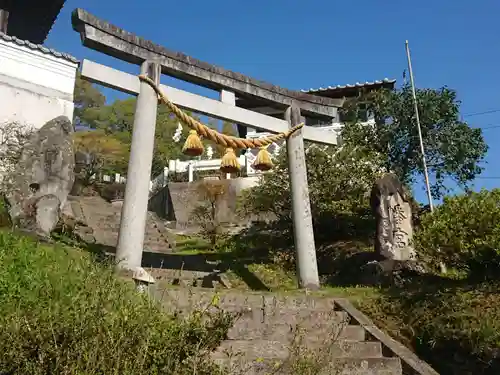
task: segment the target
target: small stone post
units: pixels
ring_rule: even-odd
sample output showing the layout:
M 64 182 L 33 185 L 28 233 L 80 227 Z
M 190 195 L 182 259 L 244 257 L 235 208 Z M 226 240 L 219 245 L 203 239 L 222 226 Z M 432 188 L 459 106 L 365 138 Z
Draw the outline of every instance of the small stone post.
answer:
M 168 185 L 169 173 L 169 167 L 164 167 L 163 173 L 162 188 L 167 186 Z
M 310 204 L 304 145 L 302 131 L 301 129 L 293 134 L 288 138 L 286 143 L 287 149 L 290 184 L 290 189 L 292 197 L 292 211 L 294 239 L 300 288 L 315 289 L 319 289 L 319 277 L 317 264 L 315 243 Z M 290 127 L 298 125 L 301 119 L 300 108 L 292 105 L 285 113 L 285 118 L 289 123 Z
M 148 83 L 141 81 L 139 94 L 137 100 L 134 118 L 130 156 L 125 193 L 116 254 L 117 269 L 133 270 L 141 266 L 149 195 L 149 187 L 151 176 L 151 171 L 158 100 L 157 95 Z M 160 75 L 160 65 L 151 61 L 145 61 L 141 66 L 141 74 L 147 74 L 154 82 L 159 83 Z
M 188 182 L 193 182 L 194 180 L 194 167 L 193 162 L 189 162 L 188 167 Z
M 134 281 L 136 286 L 136 290 L 140 293 L 145 293 L 149 292 L 149 287 L 153 284 L 155 283 L 155 279 L 146 271 L 141 267 L 138 267 L 134 272 L 132 278 Z

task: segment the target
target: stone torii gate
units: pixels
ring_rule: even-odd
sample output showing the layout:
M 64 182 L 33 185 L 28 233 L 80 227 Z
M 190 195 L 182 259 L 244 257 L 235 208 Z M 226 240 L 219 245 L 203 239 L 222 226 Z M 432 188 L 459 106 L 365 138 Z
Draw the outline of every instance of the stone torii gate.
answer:
M 140 72 L 147 75 L 159 86 L 160 76 L 164 74 L 219 91 L 220 101 L 215 100 L 163 85 L 159 87 L 171 101 L 179 107 L 244 126 L 276 133 L 283 132 L 304 121 L 303 115 L 330 120 L 336 116 L 337 109 L 343 105 L 343 100 L 320 97 L 286 89 L 223 69 L 162 47 L 99 19 L 82 9 L 75 9 L 71 17 L 74 30 L 79 32 L 84 46 L 130 63 L 140 65 Z M 150 172 L 152 162 L 158 98 L 154 90 L 148 83 L 140 81 L 138 77 L 85 59 L 81 68 L 82 76 L 92 82 L 134 95 L 138 95 L 134 119 L 130 159 L 116 257 L 120 268 L 132 270 L 141 266 L 149 190 Z M 326 130 L 305 126 L 286 140 L 288 156 L 295 246 L 300 288 L 315 289 L 319 287 L 319 281 L 305 161 L 304 140 L 330 145 L 337 145 L 337 134 Z M 236 98 L 256 100 L 265 105 L 284 110 L 284 119 L 275 118 L 236 106 Z

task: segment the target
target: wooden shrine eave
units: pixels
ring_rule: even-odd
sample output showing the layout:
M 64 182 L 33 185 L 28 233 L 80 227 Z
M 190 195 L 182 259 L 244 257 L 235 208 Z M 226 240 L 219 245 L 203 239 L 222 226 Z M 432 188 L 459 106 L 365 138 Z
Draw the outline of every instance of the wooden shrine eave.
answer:
M 0 8 L 4 10 L 8 15 L 6 30 L 3 31 L 10 36 L 14 36 L 21 40 L 25 40 L 35 44 L 43 44 L 47 37 L 66 0 L 0 0 Z
M 116 58 L 135 64 L 140 64 L 146 60 L 158 61 L 162 67 L 162 73 L 196 84 L 219 91 L 223 89 L 235 92 L 237 96 L 249 97 L 270 103 L 273 107 L 277 106 L 285 108 L 293 104 L 301 108 L 304 114 L 310 113 L 316 116 L 331 118 L 335 116 L 336 108 L 343 106 L 343 100 L 322 97 L 283 88 L 245 76 L 201 61 L 181 53 L 173 51 L 137 36 L 98 18 L 82 9 L 75 9 L 72 15 L 73 28 L 80 33 L 83 45 Z

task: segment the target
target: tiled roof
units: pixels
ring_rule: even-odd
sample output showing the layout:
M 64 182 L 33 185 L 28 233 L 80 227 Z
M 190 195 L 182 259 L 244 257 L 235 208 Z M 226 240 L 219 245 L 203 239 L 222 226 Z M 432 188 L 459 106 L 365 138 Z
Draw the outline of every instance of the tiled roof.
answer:
M 79 63 L 79 60 L 72 56 L 66 53 L 62 53 L 46 47 L 42 45 L 32 43 L 28 41 L 22 40 L 14 36 L 8 35 L 0 31 L 0 39 L 8 42 L 12 42 L 17 44 L 21 46 L 25 46 L 33 50 L 36 50 L 45 54 L 55 56 L 53 57 L 61 58 L 68 61 L 75 63 Z
M 308 93 L 317 93 L 327 91 L 343 90 L 351 88 L 368 88 L 385 84 L 393 84 L 397 81 L 394 79 L 389 79 L 385 78 L 384 80 L 378 80 L 373 82 L 369 82 L 352 84 L 345 85 L 329 86 L 325 88 L 322 87 L 314 89 L 313 88 L 306 90 L 301 90 L 301 92 Z
M 28 40 L 33 43 L 40 44 L 44 43 L 66 0 L 9 0 L 7 1 L 0 1 L 9 14 L 7 29 L 6 33 L 10 35 L 14 35 L 23 40 Z

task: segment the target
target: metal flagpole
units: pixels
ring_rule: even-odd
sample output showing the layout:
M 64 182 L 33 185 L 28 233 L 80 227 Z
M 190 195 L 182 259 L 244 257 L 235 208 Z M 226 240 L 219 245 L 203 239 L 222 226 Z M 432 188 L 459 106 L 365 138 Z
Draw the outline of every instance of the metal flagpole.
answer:
M 417 124 L 419 138 L 423 164 L 425 180 L 428 198 L 431 213 L 433 211 L 433 207 L 432 196 L 431 194 L 429 180 L 427 167 L 424 148 L 422 135 L 419 115 L 413 74 L 409 46 L 407 39 L 405 44 L 406 50 L 408 62 L 408 66 L 411 84 L 415 111 L 416 120 Z

